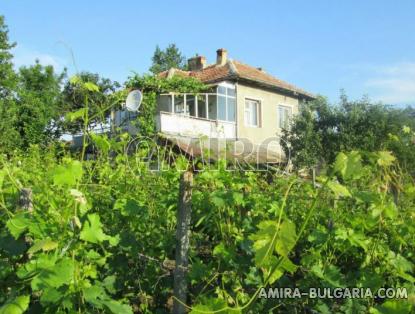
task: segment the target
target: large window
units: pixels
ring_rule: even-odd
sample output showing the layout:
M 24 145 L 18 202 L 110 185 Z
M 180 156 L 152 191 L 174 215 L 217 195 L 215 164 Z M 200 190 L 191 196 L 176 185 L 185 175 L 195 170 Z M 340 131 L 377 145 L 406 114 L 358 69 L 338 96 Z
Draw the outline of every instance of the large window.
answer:
M 259 127 L 260 125 L 260 103 L 258 100 L 246 99 L 245 102 L 245 125 L 248 126 L 255 127 Z
M 207 118 L 206 105 L 206 96 L 205 94 L 201 94 L 197 96 L 197 109 L 198 117 L 201 118 Z
M 217 95 L 208 94 L 210 95 L 207 95 L 208 102 L 207 100 L 208 106 L 208 119 L 215 120 L 217 119 Z
M 177 113 L 181 114 L 185 114 L 185 106 L 184 95 L 175 95 L 174 98 L 174 105 L 175 109 L 174 112 Z
M 235 87 L 230 85 L 225 86 L 219 85 L 217 88 L 217 112 L 217 116 L 218 120 L 234 122 L 236 121 L 236 108 Z
M 292 108 L 288 106 L 279 105 L 278 108 L 278 127 L 282 129 L 286 129 L 289 127 L 289 123 L 292 115 Z
M 225 83 L 213 88 L 207 92 L 199 94 L 181 93 L 161 94 L 158 98 L 158 110 L 177 114 L 213 120 L 236 122 L 236 98 L 234 85 L 227 83 Z

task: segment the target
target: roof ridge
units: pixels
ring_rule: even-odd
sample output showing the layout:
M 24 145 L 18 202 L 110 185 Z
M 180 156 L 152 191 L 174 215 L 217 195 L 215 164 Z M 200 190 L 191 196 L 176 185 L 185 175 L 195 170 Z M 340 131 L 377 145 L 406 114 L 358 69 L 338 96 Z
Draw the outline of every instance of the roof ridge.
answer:
M 296 90 L 298 92 L 302 93 L 315 97 L 314 95 L 293 84 L 288 82 L 273 75 L 269 73 L 263 71 L 257 68 L 245 63 L 235 60 L 235 62 L 241 64 L 239 65 L 245 66 L 261 73 L 261 74 L 269 77 L 280 82 L 281 83 L 286 85 L 291 88 Z M 259 79 L 258 79 L 257 80 L 264 82 L 266 81 Z

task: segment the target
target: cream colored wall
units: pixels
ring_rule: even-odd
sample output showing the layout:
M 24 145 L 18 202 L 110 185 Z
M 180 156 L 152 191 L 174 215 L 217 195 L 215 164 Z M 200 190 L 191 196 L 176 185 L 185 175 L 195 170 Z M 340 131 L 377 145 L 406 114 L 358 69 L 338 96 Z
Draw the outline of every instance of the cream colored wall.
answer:
M 298 114 L 298 99 L 291 97 L 279 94 L 278 93 L 245 85 L 238 83 L 237 86 L 237 138 L 248 138 L 252 143 L 259 144 L 263 143 L 266 139 L 282 134 L 280 129 L 278 127 L 278 105 L 284 105 L 292 108 L 293 115 Z M 246 125 L 244 119 L 245 99 L 247 98 L 260 101 L 261 105 L 260 120 L 261 122 L 259 127 L 251 127 Z

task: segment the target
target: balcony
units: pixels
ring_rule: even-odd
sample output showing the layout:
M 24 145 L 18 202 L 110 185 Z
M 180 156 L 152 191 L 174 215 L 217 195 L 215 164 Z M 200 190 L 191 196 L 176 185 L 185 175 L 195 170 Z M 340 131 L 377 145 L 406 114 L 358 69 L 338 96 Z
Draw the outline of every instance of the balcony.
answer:
M 157 125 L 158 131 L 171 135 L 177 135 L 195 137 L 199 137 L 206 136 L 210 138 L 215 138 L 232 139 L 236 138 L 236 99 L 234 90 L 218 86 L 217 93 L 185 94 L 172 93 L 159 95 L 158 101 L 157 120 Z

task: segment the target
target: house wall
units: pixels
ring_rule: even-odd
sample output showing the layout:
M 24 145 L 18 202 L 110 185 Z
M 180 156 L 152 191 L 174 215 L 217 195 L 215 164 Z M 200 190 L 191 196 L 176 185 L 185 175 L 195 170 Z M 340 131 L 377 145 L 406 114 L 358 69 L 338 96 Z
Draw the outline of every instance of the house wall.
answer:
M 293 115 L 298 114 L 299 103 L 298 99 L 271 91 L 238 83 L 237 86 L 237 138 L 246 138 L 255 144 L 261 144 L 271 137 L 282 134 L 281 130 L 278 126 L 278 105 L 291 106 Z M 245 125 L 245 100 L 246 98 L 260 101 L 260 123 L 259 127 L 253 127 Z

